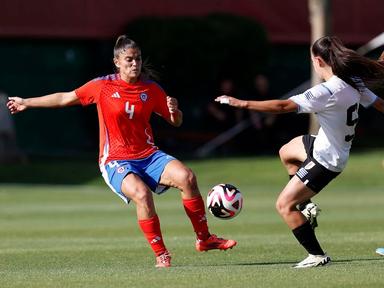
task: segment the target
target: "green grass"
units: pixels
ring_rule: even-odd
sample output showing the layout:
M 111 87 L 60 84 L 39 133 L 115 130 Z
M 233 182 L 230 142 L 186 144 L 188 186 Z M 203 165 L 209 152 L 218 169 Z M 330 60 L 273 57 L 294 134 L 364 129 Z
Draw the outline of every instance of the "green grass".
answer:
M 75 183 L 89 183 L 81 185 L 52 185 L 54 177 L 70 178 L 71 172 L 65 170 L 76 168 L 77 172 L 90 168 L 90 164 L 64 164 L 55 169 L 53 163 L 48 169 L 49 185 L 41 185 L 34 177 L 43 178 L 44 165 L 32 164 L 22 167 L 24 172 L 14 167 L 14 173 L 30 173 L 24 178 L 23 184 L 11 183 L 0 185 L 0 287 L 215 287 L 384 287 L 384 258 L 374 254 L 375 247 L 384 246 L 384 170 L 381 164 L 384 154 L 383 150 L 358 154 L 353 154 L 345 172 L 315 198 L 323 210 L 317 235 L 323 247 L 333 257 L 333 265 L 324 268 L 297 270 L 290 268 L 292 264 L 303 259 L 306 255 L 275 211 L 274 202 L 279 192 L 286 182 L 287 177 L 277 157 L 257 157 L 196 161 L 191 161 L 187 163 L 197 174 L 203 196 L 213 184 L 224 182 L 235 184 L 243 193 L 245 199 L 243 212 L 236 218 L 228 221 L 219 220 L 209 216 L 211 232 L 238 240 L 238 247 L 227 252 L 213 251 L 206 253 L 199 253 L 194 250 L 194 234 L 181 205 L 178 192 L 173 189 L 155 199 L 166 243 L 173 255 L 173 268 L 158 270 L 154 268 L 154 257 L 137 226 L 134 205 L 127 206 L 103 184 L 100 176 L 88 172 L 86 179 L 76 180 L 77 175 L 72 174 Z M 53 171 L 63 175 L 57 177 Z

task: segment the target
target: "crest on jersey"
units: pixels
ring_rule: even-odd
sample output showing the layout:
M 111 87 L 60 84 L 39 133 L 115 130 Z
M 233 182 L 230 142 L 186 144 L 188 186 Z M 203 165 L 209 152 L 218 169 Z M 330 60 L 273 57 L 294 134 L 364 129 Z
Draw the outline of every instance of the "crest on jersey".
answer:
M 118 168 L 117 171 L 119 174 L 123 173 L 125 170 L 126 169 L 122 166 Z
M 147 101 L 148 97 L 149 96 L 145 93 L 141 93 L 140 95 L 140 99 L 144 102 Z

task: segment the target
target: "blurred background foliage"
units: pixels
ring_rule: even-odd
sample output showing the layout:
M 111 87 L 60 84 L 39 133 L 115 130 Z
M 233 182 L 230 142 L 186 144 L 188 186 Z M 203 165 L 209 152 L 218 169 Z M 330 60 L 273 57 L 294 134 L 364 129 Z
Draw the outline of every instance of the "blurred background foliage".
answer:
M 124 31 L 141 46 L 144 58 L 159 75 L 159 82 L 169 95 L 177 97 L 185 117 L 182 128 L 172 128 L 161 119 L 154 117 L 153 122 L 157 143 L 163 150 L 182 158 L 193 158 L 195 150 L 220 132 L 212 128 L 206 116 L 206 108 L 220 92 L 217 84 L 223 79 L 229 78 L 234 81 L 236 88 L 234 96 L 241 97 L 251 93 L 252 80 L 254 76 L 261 73 L 267 76 L 270 82 L 270 96 L 277 99 L 309 78 L 310 70 L 309 45 L 270 44 L 264 28 L 259 23 L 244 17 L 225 14 L 212 14 L 204 17 L 142 17 L 128 23 Z M 1 89 L 10 95 L 25 97 L 38 96 L 60 91 L 70 91 L 98 76 L 113 73 L 112 63 L 114 39 L 93 40 L 22 39 L 2 39 L 0 47 L 0 61 L 5 69 L 0 70 Z M 73 157 L 96 160 L 98 149 L 98 128 L 96 108 L 92 107 L 73 107 L 62 109 L 41 109 L 31 110 L 14 116 L 19 144 L 22 150 L 30 157 Z M 278 115 L 271 131 L 257 131 L 251 128 L 227 143 L 226 148 L 217 151 L 211 156 L 275 154 L 280 146 L 294 136 L 306 133 L 308 124 L 307 115 Z M 373 111 L 363 111 L 355 143 L 357 147 L 376 147 L 383 145 L 383 125 L 376 125 L 382 116 Z M 273 134 L 273 138 L 265 137 L 266 133 Z

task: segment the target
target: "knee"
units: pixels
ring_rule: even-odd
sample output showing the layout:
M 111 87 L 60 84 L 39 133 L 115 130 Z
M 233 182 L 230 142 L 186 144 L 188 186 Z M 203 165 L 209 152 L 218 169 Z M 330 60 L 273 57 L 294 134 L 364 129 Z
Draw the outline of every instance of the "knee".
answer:
M 195 190 L 197 187 L 197 180 L 195 175 L 191 169 L 187 168 L 185 168 L 179 172 L 179 182 L 184 189 L 193 190 Z
M 287 155 L 288 149 L 287 144 L 283 145 L 279 150 L 279 156 L 282 162 L 286 162 L 287 160 Z
M 152 194 L 150 190 L 148 189 L 143 188 L 141 189 L 136 189 L 136 191 L 132 194 L 134 194 L 134 198 L 133 196 L 132 199 L 136 204 L 137 205 L 147 207 L 151 207 L 153 202 Z
M 283 199 L 278 199 L 275 204 L 275 207 L 277 211 L 283 218 L 290 213 L 292 209 L 291 210 L 291 205 L 290 205 Z
M 283 207 L 283 203 L 280 201 L 278 199 L 275 203 L 275 208 L 278 213 L 281 214 L 280 211 L 282 211 Z

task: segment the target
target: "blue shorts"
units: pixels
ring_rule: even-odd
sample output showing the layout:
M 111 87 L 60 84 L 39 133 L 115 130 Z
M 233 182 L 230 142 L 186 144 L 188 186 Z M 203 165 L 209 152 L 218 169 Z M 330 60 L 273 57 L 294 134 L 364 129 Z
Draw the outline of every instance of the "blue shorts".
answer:
M 112 190 L 114 192 L 127 203 L 131 200 L 124 195 L 121 189 L 123 180 L 128 174 L 133 173 L 140 177 L 147 186 L 156 194 L 160 194 L 166 191 L 170 187 L 159 185 L 160 178 L 166 165 L 171 161 L 177 159 L 159 150 L 145 158 L 134 160 L 119 160 L 111 161 L 105 165 L 100 165 L 101 172 L 105 181 Z

